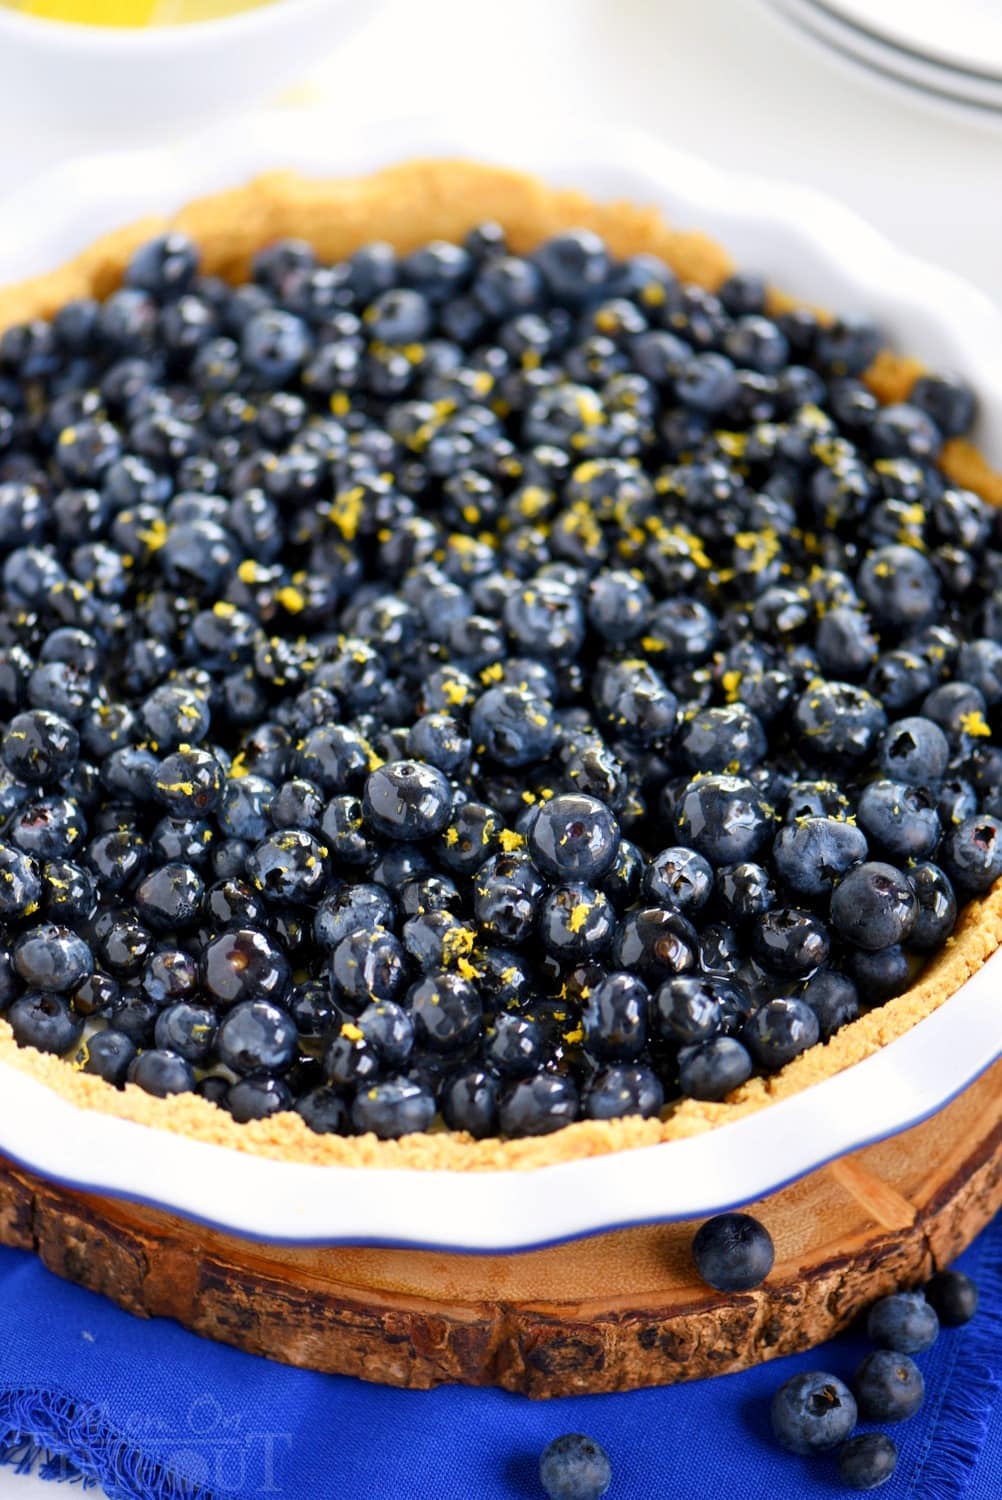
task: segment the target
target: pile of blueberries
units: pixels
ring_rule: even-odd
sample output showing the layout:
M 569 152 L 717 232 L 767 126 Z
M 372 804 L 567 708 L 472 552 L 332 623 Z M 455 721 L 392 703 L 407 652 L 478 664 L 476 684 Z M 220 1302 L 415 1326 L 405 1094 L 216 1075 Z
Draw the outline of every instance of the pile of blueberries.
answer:
M 761 280 L 735 275 L 714 296 L 645 255 L 617 261 L 590 231 L 565 232 L 523 257 L 488 223 L 459 244 L 431 243 L 405 256 L 377 243 L 332 266 L 295 240 L 266 247 L 238 287 L 202 273 L 191 241 L 173 232 L 144 245 L 106 301 L 77 300 L 0 338 L 0 1006 L 20 1043 L 69 1057 L 84 1071 L 161 1096 L 197 1092 L 244 1122 L 294 1108 L 314 1131 L 398 1136 L 442 1121 L 477 1137 L 544 1134 L 575 1120 L 654 1115 L 678 1096 L 719 1100 L 756 1071 L 771 1072 L 907 984 L 953 930 L 959 902 L 987 891 L 1002 870 L 1002 523 L 975 494 L 951 487 L 936 464 L 944 443 L 970 429 L 975 397 L 954 377 L 924 376 L 907 403 L 880 407 L 861 378 L 882 343 L 878 327 L 860 316 L 824 324 L 803 309 L 769 318 Z

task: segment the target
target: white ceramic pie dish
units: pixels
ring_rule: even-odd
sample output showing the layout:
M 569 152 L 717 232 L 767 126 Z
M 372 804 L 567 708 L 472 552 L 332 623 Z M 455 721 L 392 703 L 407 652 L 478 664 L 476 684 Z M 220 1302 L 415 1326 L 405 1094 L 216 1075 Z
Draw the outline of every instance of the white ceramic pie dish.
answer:
M 1002 1055 L 1002 952 L 937 1011 L 873 1057 L 794 1096 L 697 1137 L 528 1171 L 435 1172 L 292 1164 L 232 1151 L 76 1107 L 25 1073 L 0 1064 L 0 1153 L 64 1183 L 139 1200 L 252 1237 L 287 1242 L 404 1244 L 483 1251 L 532 1246 L 635 1222 L 699 1217 L 762 1195 L 838 1156 L 906 1128 L 933 1113 Z M 957 277 L 914 260 L 823 194 L 727 173 L 628 133 L 587 133 L 541 122 L 499 135 L 437 121 L 365 127 L 357 135 L 261 115 L 174 150 L 127 152 L 82 160 L 55 170 L 0 206 L 0 284 L 61 264 L 104 231 L 279 166 L 326 176 L 357 173 L 414 155 L 462 155 L 519 166 L 591 194 L 654 204 L 676 225 L 702 228 L 725 243 L 738 262 L 808 300 L 838 308 L 865 308 L 881 318 L 893 342 L 935 365 L 960 370 L 974 383 L 982 399 L 980 446 L 1002 465 L 1002 318 L 987 299 Z

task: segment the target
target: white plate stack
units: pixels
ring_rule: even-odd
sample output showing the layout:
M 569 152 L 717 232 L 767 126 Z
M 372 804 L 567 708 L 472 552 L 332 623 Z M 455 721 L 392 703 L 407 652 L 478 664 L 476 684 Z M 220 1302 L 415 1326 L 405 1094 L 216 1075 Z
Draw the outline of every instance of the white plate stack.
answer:
M 774 10 L 802 33 L 851 66 L 864 68 L 873 79 L 890 87 L 902 86 L 943 107 L 981 118 L 984 122 L 1002 125 L 1002 4 L 997 0 L 952 0 L 948 5 L 936 0 L 767 0 Z

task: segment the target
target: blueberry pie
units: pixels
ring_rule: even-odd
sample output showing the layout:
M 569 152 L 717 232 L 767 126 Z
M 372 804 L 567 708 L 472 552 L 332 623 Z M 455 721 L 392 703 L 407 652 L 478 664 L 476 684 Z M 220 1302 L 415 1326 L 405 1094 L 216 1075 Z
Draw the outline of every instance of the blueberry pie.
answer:
M 80 1104 L 258 1154 L 321 1162 L 477 1168 L 536 1164 L 692 1134 L 794 1092 L 873 1053 L 952 995 L 1002 937 L 1002 479 L 968 441 L 977 401 L 964 381 L 890 354 L 867 316 L 823 317 L 790 303 L 700 235 L 672 232 L 653 211 L 594 201 L 511 172 L 454 162 L 408 164 L 359 181 L 318 183 L 278 174 L 104 239 L 62 270 L 0 293 L 0 1055 Z

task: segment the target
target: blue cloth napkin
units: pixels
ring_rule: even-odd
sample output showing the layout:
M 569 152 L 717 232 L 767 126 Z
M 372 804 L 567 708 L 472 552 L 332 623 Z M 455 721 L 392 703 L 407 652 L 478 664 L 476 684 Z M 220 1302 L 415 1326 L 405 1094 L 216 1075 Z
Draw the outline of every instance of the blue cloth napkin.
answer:
M 625 1394 L 535 1403 L 501 1391 L 446 1388 L 427 1393 L 399 1391 L 292 1369 L 201 1340 L 170 1322 L 133 1319 L 102 1298 L 63 1283 L 25 1253 L 0 1249 L 0 1461 L 80 1484 L 97 1479 L 113 1500 L 201 1500 L 274 1496 L 288 1500 L 540 1500 L 537 1455 L 549 1440 L 565 1430 L 585 1430 L 607 1446 L 615 1473 L 609 1500 L 701 1500 L 722 1494 L 792 1500 L 842 1495 L 832 1459 L 796 1459 L 777 1450 L 769 1433 L 768 1406 L 774 1388 L 799 1369 L 822 1368 L 847 1377 L 866 1349 L 865 1339 L 849 1334 L 816 1351 L 713 1381 Z M 957 1263 L 977 1279 L 983 1300 L 972 1324 L 945 1332 L 921 1361 L 928 1384 L 923 1412 L 893 1432 L 901 1447 L 897 1475 L 880 1494 L 894 1500 L 996 1500 L 1002 1489 L 1002 1217 Z

